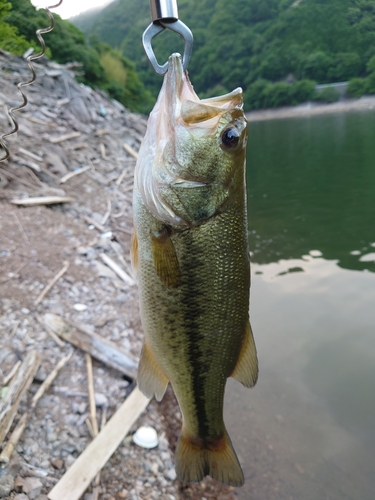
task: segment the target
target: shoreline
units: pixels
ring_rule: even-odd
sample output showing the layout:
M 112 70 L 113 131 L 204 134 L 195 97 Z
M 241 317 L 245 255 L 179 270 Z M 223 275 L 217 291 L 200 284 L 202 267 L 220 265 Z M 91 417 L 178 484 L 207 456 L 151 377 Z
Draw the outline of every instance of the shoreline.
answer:
M 245 112 L 248 122 L 262 121 L 269 120 L 311 116 L 323 114 L 347 112 L 347 111 L 370 110 L 375 110 L 375 96 L 366 96 L 358 99 L 347 99 L 330 104 L 320 104 L 310 101 L 300 105 L 260 110 Z

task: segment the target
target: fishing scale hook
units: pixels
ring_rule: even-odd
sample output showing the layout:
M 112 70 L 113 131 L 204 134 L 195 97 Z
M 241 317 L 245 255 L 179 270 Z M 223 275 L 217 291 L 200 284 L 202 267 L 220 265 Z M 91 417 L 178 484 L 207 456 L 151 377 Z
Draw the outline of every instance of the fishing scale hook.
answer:
M 150 0 L 150 6 L 152 22 L 145 30 L 142 37 L 142 41 L 144 49 L 152 67 L 157 74 L 163 76 L 168 70 L 168 61 L 161 66 L 157 60 L 152 47 L 152 39 L 166 29 L 176 32 L 184 39 L 184 51 L 182 60 L 184 72 L 186 71 L 190 60 L 193 44 L 193 36 L 191 31 L 183 22 L 179 20 L 178 15 L 177 0 Z

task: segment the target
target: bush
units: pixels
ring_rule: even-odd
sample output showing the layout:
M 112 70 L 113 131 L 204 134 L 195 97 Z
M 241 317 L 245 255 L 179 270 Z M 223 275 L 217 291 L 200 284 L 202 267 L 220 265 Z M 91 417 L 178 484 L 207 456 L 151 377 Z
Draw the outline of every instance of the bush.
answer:
M 26 51 L 30 47 L 30 43 L 22 36 L 20 36 L 16 27 L 12 26 L 5 22 L 4 22 L 3 18 L 8 14 L 11 9 L 11 4 L 4 0 L 0 0 L 0 47 L 5 50 L 13 53 L 19 55 Z
M 367 79 L 363 78 L 354 78 L 350 80 L 348 85 L 346 89 L 346 93 L 347 97 L 356 97 L 358 98 L 365 94 L 367 90 L 366 88 L 367 86 Z
M 294 104 L 293 97 L 292 85 L 284 82 L 280 82 L 272 84 L 267 85 L 263 92 L 264 100 L 264 107 L 272 107 L 272 108 Z
M 375 72 L 370 75 L 370 76 L 366 78 L 365 91 L 365 93 L 370 94 L 375 94 Z
M 325 87 L 321 92 L 317 92 L 314 98 L 315 101 L 327 103 L 331 103 L 336 102 L 338 101 L 340 97 L 340 93 L 333 87 Z
M 293 98 L 295 104 L 305 102 L 313 99 L 315 94 L 315 90 L 316 82 L 309 80 L 301 80 L 293 83 Z
M 251 109 L 260 109 L 264 107 L 264 98 L 263 94 L 266 87 L 271 84 L 268 80 L 260 79 L 250 85 L 246 90 L 244 94 L 244 100 L 245 108 L 250 110 Z
M 260 109 L 270 107 L 272 108 L 282 106 L 295 105 L 313 99 L 315 92 L 315 82 L 308 80 L 301 80 L 291 84 L 284 82 L 273 83 L 263 79 L 259 79 L 247 88 L 244 95 L 245 108 L 249 110 L 252 109 Z

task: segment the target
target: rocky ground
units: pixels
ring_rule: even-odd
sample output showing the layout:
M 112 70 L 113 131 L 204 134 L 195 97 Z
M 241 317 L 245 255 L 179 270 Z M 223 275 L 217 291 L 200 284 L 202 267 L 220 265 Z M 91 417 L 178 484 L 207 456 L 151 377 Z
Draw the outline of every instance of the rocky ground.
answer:
M 37 65 L 38 78 L 34 85 L 24 88 L 30 102 L 24 111 L 17 113 L 19 132 L 6 140 L 12 156 L 0 166 L 0 385 L 17 361 L 23 358 L 28 351 L 35 349 L 42 355 L 41 367 L 19 410 L 19 416 L 29 408 L 32 395 L 56 364 L 72 347 L 68 344 L 60 345 L 50 336 L 41 319 L 45 313 L 54 313 L 94 331 L 138 358 L 143 336 L 139 315 L 137 290 L 130 264 L 129 249 L 132 230 L 132 186 L 135 161 L 132 151 L 138 151 L 146 126 L 146 118 L 132 113 L 102 93 L 77 83 L 70 69 L 45 60 Z M 0 470 L 0 498 L 23 500 L 45 500 L 50 490 L 92 439 L 86 421 L 89 414 L 85 354 L 76 348 L 72 357 L 37 406 L 8 467 Z M 172 392 L 168 392 L 162 403 L 151 402 L 102 471 L 100 499 L 156 499 L 231 500 L 235 492 L 208 479 L 197 485 L 181 484 L 175 477 L 173 451 L 181 422 L 181 416 Z M 99 420 L 105 407 L 109 419 L 134 387 L 134 381 L 94 360 L 94 378 Z M 25 61 L 0 52 L 0 134 L 11 130 L 4 106 L 15 106 L 22 102 L 15 84 L 30 77 Z M 159 446 L 151 450 L 140 448 L 132 442 L 131 435 L 141 425 L 151 425 L 158 431 Z M 72 197 L 71 203 L 26 207 L 12 204 L 12 200 L 38 196 L 57 196 Z M 131 277 L 129 282 L 122 281 L 102 260 L 101 254 L 109 256 Z M 41 292 L 66 262 L 69 268 L 36 307 L 35 302 Z M 65 182 L 60 182 L 71 172 L 79 172 Z M 91 488 L 84 496 L 85 500 L 92 500 Z

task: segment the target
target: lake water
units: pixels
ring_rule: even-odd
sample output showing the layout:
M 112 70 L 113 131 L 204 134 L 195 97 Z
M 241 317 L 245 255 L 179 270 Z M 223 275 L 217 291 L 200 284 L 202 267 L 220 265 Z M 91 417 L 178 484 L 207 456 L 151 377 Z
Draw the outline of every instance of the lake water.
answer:
M 240 500 L 374 500 L 375 496 L 375 112 L 370 111 L 249 123 L 248 173 L 250 247 L 252 258 L 251 319 L 259 355 L 260 374 L 257 386 L 249 391 L 235 381 L 228 380 L 225 417 L 230 435 L 244 468 L 246 483 L 237 493 Z

